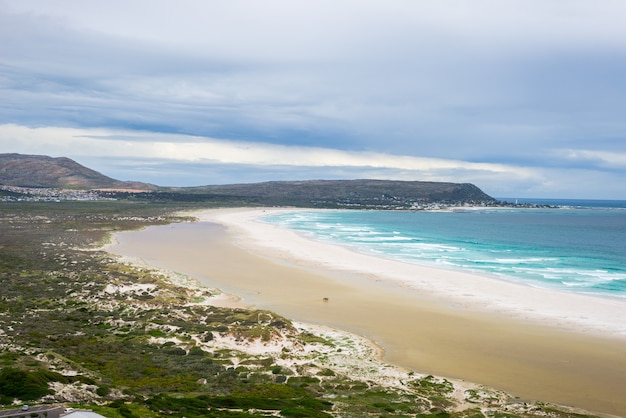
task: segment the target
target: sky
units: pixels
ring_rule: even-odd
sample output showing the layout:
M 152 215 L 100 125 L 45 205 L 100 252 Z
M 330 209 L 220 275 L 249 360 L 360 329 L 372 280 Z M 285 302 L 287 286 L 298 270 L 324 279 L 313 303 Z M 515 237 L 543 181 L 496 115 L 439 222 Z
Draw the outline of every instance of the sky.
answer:
M 164 186 L 186 186 L 283 180 L 368 178 L 473 183 L 493 197 L 514 197 L 626 199 L 626 24 L 626 2 L 620 0 L 231 0 L 0 0 L 0 152 L 65 156 L 115 179 L 143 181 Z

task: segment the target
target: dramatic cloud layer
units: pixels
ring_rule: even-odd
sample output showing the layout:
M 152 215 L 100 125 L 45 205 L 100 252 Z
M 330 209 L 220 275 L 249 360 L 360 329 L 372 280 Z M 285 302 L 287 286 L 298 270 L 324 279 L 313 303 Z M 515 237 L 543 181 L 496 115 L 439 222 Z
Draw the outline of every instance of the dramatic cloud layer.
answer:
M 424 1 L 290 1 L 110 0 L 105 2 L 86 0 L 0 0 L 0 151 L 70 156 L 116 178 L 148 181 L 165 185 L 190 185 L 280 179 L 365 177 L 472 182 L 494 196 L 626 198 L 626 25 L 626 3 L 612 0 Z

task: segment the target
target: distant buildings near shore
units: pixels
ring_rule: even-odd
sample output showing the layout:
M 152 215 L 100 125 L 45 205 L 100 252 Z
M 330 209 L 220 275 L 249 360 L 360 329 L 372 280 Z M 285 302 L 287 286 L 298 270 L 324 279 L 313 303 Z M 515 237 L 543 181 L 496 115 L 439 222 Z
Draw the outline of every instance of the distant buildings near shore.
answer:
M 54 188 L 37 188 L 0 185 L 0 201 L 44 201 L 49 202 L 74 200 L 72 201 L 103 200 L 114 200 L 110 198 L 102 197 L 97 191 L 91 190 L 81 190 Z
M 428 199 L 413 199 L 405 197 L 394 197 L 383 195 L 382 197 L 369 199 L 340 198 L 324 200 L 311 200 L 309 208 L 324 207 L 330 207 L 352 209 L 399 210 L 429 211 L 489 207 L 524 207 L 528 208 L 539 207 L 553 207 L 555 206 L 492 200 L 429 201 Z M 113 200 L 139 194 L 149 200 L 151 196 L 158 196 L 160 194 L 143 190 L 104 189 L 82 190 L 76 189 L 23 187 L 0 185 L 0 202 L 35 202 L 90 201 Z

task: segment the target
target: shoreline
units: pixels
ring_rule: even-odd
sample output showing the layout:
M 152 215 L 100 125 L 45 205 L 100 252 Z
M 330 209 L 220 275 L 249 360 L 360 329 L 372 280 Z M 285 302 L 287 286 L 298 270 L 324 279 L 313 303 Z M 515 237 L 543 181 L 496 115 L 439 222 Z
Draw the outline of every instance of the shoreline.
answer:
M 313 242 L 295 233 L 253 220 L 263 214 L 263 209 L 223 209 L 190 213 L 201 222 L 177 224 L 130 233 L 111 252 L 140 257 L 144 262 L 199 279 L 207 285 L 242 298 L 238 303 L 270 310 L 300 322 L 328 326 L 368 338 L 384 350 L 384 361 L 410 370 L 483 384 L 523 398 L 558 403 L 619 416 L 626 415 L 626 402 L 622 395 L 626 390 L 626 335 L 618 323 L 616 312 L 624 312 L 624 304 L 615 306 L 590 302 L 594 306 L 602 306 L 600 320 L 581 311 L 589 300 L 576 297 L 574 305 L 550 307 L 551 316 L 513 304 L 508 298 L 519 297 L 520 288 L 535 295 L 534 288 L 508 283 L 504 295 L 496 296 L 502 288 L 493 285 L 494 279 L 390 261 L 356 253 L 347 248 Z M 464 288 L 458 282 L 459 277 L 480 280 L 486 288 Z M 543 294 L 537 301 L 539 307 L 554 300 Z M 428 281 L 432 279 L 446 282 L 442 290 Z M 568 309 L 577 311 L 573 317 L 562 316 Z M 402 272 L 422 280 L 402 279 Z M 485 304 L 485 295 L 492 299 L 490 304 Z
M 213 222 L 227 226 L 234 237 L 236 245 L 259 256 L 302 268 L 314 270 L 322 269 L 356 275 L 372 280 L 379 280 L 404 289 L 458 308 L 487 312 L 561 328 L 576 332 L 596 334 L 601 337 L 626 339 L 626 322 L 622 320 L 626 315 L 626 300 L 543 288 L 466 271 L 434 267 L 388 259 L 374 255 L 361 253 L 346 246 L 315 241 L 297 232 L 285 229 L 275 225 L 258 221 L 263 215 L 279 212 L 311 211 L 316 209 L 267 208 L 263 209 L 232 209 L 200 211 L 194 214 L 202 222 Z

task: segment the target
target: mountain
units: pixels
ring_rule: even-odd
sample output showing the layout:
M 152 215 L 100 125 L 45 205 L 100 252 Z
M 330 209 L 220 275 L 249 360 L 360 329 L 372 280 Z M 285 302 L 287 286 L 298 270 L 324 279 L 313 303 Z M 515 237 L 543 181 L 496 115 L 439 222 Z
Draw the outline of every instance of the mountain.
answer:
M 64 188 L 90 190 L 98 189 L 104 197 L 122 198 L 129 197 L 154 200 L 209 202 L 213 204 L 240 205 L 258 205 L 322 207 L 403 209 L 419 208 L 434 204 L 495 204 L 495 200 L 473 184 L 436 182 L 376 180 L 333 180 L 277 181 L 247 184 L 211 185 L 197 187 L 169 188 L 136 182 L 124 182 L 116 180 L 83 166 L 68 158 L 54 158 L 46 156 L 11 154 L 0 154 L 0 185 L 40 188 Z
M 41 188 L 103 189 L 101 188 L 113 189 L 154 190 L 156 186 L 138 182 L 126 182 L 115 180 L 65 157 L 55 158 L 47 156 L 15 154 L 0 154 L 0 185 Z
M 277 205 L 363 207 L 400 207 L 404 208 L 436 202 L 445 203 L 493 203 L 497 201 L 474 185 L 467 183 L 456 183 L 360 179 L 362 180 L 319 180 L 297 181 L 280 181 L 246 184 L 220 185 L 185 188 L 188 193 L 212 195 L 254 203 L 260 203 Z

